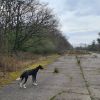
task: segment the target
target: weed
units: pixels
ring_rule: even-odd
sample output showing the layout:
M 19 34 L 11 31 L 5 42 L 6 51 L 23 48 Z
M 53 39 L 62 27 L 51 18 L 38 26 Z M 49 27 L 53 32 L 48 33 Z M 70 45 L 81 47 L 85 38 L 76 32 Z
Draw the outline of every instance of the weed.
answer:
M 78 56 L 76 56 L 77 64 L 81 65 L 79 64 L 81 64 L 80 60 Z
M 93 58 L 98 58 L 98 56 L 97 55 L 93 55 Z
M 78 60 L 77 63 L 80 64 L 80 60 Z
M 59 73 L 59 69 L 58 68 L 54 68 L 54 72 L 52 73 Z

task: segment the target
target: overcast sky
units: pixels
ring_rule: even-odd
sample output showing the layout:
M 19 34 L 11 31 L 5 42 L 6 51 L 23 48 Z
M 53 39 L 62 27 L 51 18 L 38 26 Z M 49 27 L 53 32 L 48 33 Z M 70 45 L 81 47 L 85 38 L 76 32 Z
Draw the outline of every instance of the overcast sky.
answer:
M 58 17 L 61 24 L 61 29 L 63 33 L 67 38 L 68 36 L 68 40 L 75 46 L 80 44 L 83 43 L 89 44 L 90 43 L 98 37 L 98 34 L 96 33 L 100 32 L 100 0 L 39 0 L 43 2 L 48 2 L 50 8 L 52 8 L 55 14 L 57 14 Z

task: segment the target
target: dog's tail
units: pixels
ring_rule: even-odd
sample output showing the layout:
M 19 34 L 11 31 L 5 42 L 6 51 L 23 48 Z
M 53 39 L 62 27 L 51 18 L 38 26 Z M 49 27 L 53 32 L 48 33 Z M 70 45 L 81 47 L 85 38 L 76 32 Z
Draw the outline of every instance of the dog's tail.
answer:
M 21 74 L 20 77 L 19 77 L 16 79 L 17 81 L 21 80 L 23 74 Z
M 16 80 L 18 81 L 22 78 L 18 78 Z

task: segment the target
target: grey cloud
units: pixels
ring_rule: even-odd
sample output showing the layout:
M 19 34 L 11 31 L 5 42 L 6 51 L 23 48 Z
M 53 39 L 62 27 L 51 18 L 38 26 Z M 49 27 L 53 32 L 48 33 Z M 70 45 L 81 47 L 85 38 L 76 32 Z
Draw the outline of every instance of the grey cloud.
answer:
M 48 1 L 50 7 L 54 9 L 54 12 L 56 12 L 60 20 L 62 26 L 61 29 L 63 31 L 64 35 L 69 37 L 70 42 L 73 43 L 77 44 L 78 42 L 82 43 L 83 41 L 83 44 L 85 40 L 86 42 L 86 43 L 90 43 L 92 40 L 97 38 L 97 34 L 100 30 L 100 10 L 99 12 L 100 8 L 100 0 L 40 0 L 43 1 L 47 2 Z M 87 38 L 86 37 L 88 33 L 88 38 Z M 78 39 L 77 36 L 80 36 Z M 71 34 L 74 33 L 74 35 Z M 87 39 L 87 42 L 86 40 Z

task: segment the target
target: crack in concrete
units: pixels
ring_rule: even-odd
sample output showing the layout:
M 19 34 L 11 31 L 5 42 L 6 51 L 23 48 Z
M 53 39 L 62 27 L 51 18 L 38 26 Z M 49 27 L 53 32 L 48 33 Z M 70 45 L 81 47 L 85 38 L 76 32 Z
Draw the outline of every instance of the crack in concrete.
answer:
M 66 93 L 66 91 L 62 91 L 58 93 L 57 94 L 50 98 L 50 100 L 54 100 L 57 96 L 62 94 L 65 93 Z
M 70 90 L 66 91 L 62 91 L 58 93 L 49 99 L 51 100 L 55 100 L 56 97 L 64 93 L 66 93 L 70 94 L 70 93 L 82 95 L 88 95 L 90 94 L 82 93 L 73 92 Z
M 88 82 L 85 77 L 83 69 L 81 65 L 81 62 L 78 56 L 76 56 L 77 63 L 80 68 L 81 73 L 85 83 L 87 89 L 90 96 L 91 100 L 95 100 L 95 99 L 92 94 L 90 90 Z

